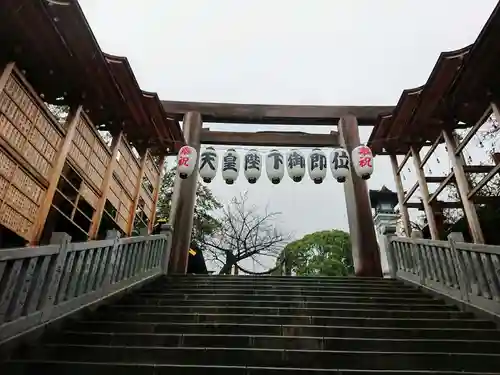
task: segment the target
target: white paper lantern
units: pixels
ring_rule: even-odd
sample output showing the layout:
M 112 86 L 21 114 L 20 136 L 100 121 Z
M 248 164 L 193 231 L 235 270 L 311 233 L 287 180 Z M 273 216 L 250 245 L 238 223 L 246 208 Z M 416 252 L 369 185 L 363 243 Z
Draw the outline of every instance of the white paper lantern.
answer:
M 284 156 L 277 150 L 272 150 L 266 157 L 266 169 L 267 175 L 273 184 L 278 184 L 282 179 L 284 175 Z
M 373 155 L 371 149 L 367 146 L 362 145 L 355 148 L 352 152 L 352 161 L 355 173 L 364 180 L 368 180 L 373 172 L 374 161 Z
M 240 166 L 240 158 L 237 152 L 233 149 L 228 149 L 225 153 L 222 160 L 222 175 L 227 184 L 233 184 L 236 180 L 238 178 Z
M 349 154 L 345 149 L 339 148 L 335 148 L 337 149 L 333 149 L 330 155 L 330 166 L 333 177 L 340 183 L 344 183 L 347 179 L 349 175 L 350 171 L 349 172 L 350 165 Z
M 197 150 L 190 146 L 186 145 L 180 148 L 178 153 L 177 164 L 177 173 L 181 179 L 185 179 L 189 177 L 193 172 L 196 165 L 197 159 Z
M 290 151 L 287 158 L 287 170 L 288 174 L 293 181 L 297 182 L 301 181 L 305 174 L 305 165 L 306 163 L 304 155 L 298 150 L 295 149 Z
M 314 181 L 315 184 L 321 184 L 324 179 L 325 179 L 327 171 L 327 159 L 323 151 L 319 149 L 313 149 L 311 153 L 308 158 L 308 170 L 310 178 Z
M 257 182 L 261 175 L 262 165 L 262 159 L 260 153 L 254 149 L 250 149 L 246 154 L 243 161 L 244 167 L 244 174 L 249 183 L 253 184 Z
M 218 155 L 213 147 L 207 147 L 207 149 L 202 152 L 200 157 L 200 161 L 199 165 L 200 175 L 205 183 L 210 183 L 216 176 L 218 164 Z

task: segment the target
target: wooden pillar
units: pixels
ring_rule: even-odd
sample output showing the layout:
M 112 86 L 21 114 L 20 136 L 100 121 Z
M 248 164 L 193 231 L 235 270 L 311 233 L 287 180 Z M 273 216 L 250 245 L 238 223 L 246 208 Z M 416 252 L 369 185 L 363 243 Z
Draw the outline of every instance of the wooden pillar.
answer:
M 66 159 L 71 147 L 74 136 L 76 132 L 77 126 L 81 116 L 82 106 L 80 105 L 77 107 L 71 109 L 66 120 L 66 133 L 62 143 L 58 151 L 49 177 L 48 186 L 43 200 L 36 217 L 33 228 L 33 235 L 30 244 L 35 245 L 39 242 L 42 235 L 46 220 L 48 215 L 56 192 L 60 177 L 64 167 Z
M 6 64 L 0 76 L 0 93 L 4 89 L 7 82 L 10 76 L 13 72 L 14 71 L 15 63 L 13 62 L 9 62 L 11 63 Z
M 95 239 L 98 234 L 100 224 L 104 210 L 107 198 L 107 194 L 111 181 L 113 177 L 113 172 L 116 166 L 118 153 L 123 131 L 120 131 L 120 133 L 116 134 L 113 138 L 111 146 L 111 156 L 110 161 L 106 169 L 101 186 L 101 194 L 96 205 L 88 235 L 89 239 Z
M 352 252 L 355 271 L 356 276 L 375 277 L 382 277 L 380 255 L 374 225 L 366 181 L 357 176 L 353 169 L 354 168 L 350 168 L 350 176 L 344 184 L 344 188 L 352 248 Z M 356 117 L 352 115 L 348 115 L 341 118 L 338 126 L 342 145 L 348 152 L 350 156 L 354 148 L 360 144 L 359 131 Z
M 425 177 L 424 172 L 421 166 L 421 159 L 419 153 L 412 145 L 411 149 L 412 157 L 413 161 L 422 198 L 424 209 L 428 224 L 431 237 L 434 240 L 439 240 L 439 232 L 436 223 L 432 206 L 429 202 L 430 196 L 427 184 Z
M 162 156 L 159 162 L 159 163 L 158 167 L 159 171 L 158 177 L 154 188 L 153 195 L 153 203 L 151 215 L 149 219 L 148 228 L 148 233 L 151 233 L 155 224 L 156 217 L 157 203 L 159 198 L 159 194 L 161 187 L 162 177 L 163 179 L 164 166 L 166 158 L 165 156 Z
M 468 196 L 470 188 L 469 182 L 464 171 L 464 160 L 461 152 L 457 155 L 456 151 L 457 147 L 455 138 L 451 131 L 447 130 L 443 130 L 443 136 L 448 150 L 448 154 L 451 161 L 459 194 L 462 202 L 465 215 L 470 231 L 471 236 L 474 242 L 482 244 L 484 243 L 484 238 L 479 221 L 475 206 Z
M 134 227 L 135 215 L 140 197 L 140 194 L 143 176 L 144 176 L 147 158 L 149 153 L 149 149 L 146 149 L 141 159 L 139 171 L 136 184 L 136 188 L 134 192 L 132 205 L 130 210 L 127 227 L 127 231 L 126 232 L 129 237 L 132 232 Z
M 401 218 L 405 232 L 407 237 L 411 237 L 411 227 L 408 209 L 404 203 L 405 195 L 400 173 L 397 159 L 396 155 L 391 154 L 390 156 L 393 173 L 395 181 Z
M 170 266 L 170 273 L 181 274 L 186 273 L 191 237 L 195 199 L 198 180 L 198 160 L 196 164 L 193 174 L 186 179 L 181 179 L 177 174 L 174 189 L 170 218 L 170 222 L 173 228 Z M 199 155 L 200 147 L 200 139 L 202 127 L 202 121 L 201 114 L 196 112 L 189 112 L 185 114 L 183 121 L 183 130 L 187 144 L 196 149 Z

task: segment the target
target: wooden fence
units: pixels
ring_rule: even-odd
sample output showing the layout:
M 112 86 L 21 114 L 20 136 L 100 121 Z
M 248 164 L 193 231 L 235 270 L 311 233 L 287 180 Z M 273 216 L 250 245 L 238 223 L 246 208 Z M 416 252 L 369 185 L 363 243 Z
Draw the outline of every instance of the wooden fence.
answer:
M 166 271 L 167 234 L 136 237 L 107 239 L 102 241 L 92 241 L 80 243 L 70 243 L 68 234 L 55 233 L 51 245 L 37 247 L 0 250 L 0 343 L 88 306 L 158 276 Z
M 388 236 L 389 249 L 388 254 L 391 276 L 422 285 L 454 299 L 491 314 L 500 315 L 500 246 L 474 244 L 456 241 L 457 237 L 455 233 L 449 236 L 449 241 L 439 241 L 423 239 Z

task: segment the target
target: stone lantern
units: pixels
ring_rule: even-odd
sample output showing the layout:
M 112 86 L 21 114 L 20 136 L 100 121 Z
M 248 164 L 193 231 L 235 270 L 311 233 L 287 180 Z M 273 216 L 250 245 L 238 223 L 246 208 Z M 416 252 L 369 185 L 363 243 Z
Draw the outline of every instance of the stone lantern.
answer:
M 369 194 L 371 206 L 375 211 L 374 220 L 380 251 L 381 266 L 384 277 L 389 277 L 389 270 L 387 252 L 387 247 L 385 234 L 388 230 L 395 234 L 397 222 L 399 218 L 399 214 L 396 214 L 395 207 L 398 203 L 397 193 L 390 190 L 385 186 L 382 186 L 380 190 L 370 190 Z

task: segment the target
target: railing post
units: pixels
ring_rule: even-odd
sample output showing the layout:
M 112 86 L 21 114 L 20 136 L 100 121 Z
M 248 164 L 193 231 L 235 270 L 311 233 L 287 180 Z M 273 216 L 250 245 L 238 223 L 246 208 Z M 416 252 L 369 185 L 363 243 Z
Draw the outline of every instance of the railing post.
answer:
M 163 250 L 162 254 L 163 258 L 162 263 L 162 273 L 167 275 L 168 271 L 168 270 L 172 240 L 172 233 L 173 229 L 171 225 L 169 224 L 162 224 L 160 228 L 160 234 L 163 234 L 167 236 L 167 238 L 164 242 Z
M 114 273 L 115 265 L 118 253 L 119 244 L 120 238 L 120 232 L 115 230 L 108 230 L 106 233 L 106 240 L 110 240 L 114 239 L 113 245 L 108 253 L 107 260 L 104 272 L 104 277 L 102 287 L 104 297 L 107 294 L 111 288 L 112 280 Z
M 394 249 L 392 243 L 392 239 L 396 233 L 396 227 L 391 225 L 385 225 L 382 229 L 382 234 L 384 237 L 384 243 L 386 247 L 387 261 L 388 259 L 389 276 L 394 280 L 397 276 L 397 263 L 395 254 Z
M 411 248 L 413 253 L 416 254 L 417 266 L 417 271 L 419 275 L 421 285 L 425 285 L 426 277 L 425 265 L 423 257 L 419 247 L 417 243 L 413 241 L 411 244 Z M 423 239 L 423 233 L 419 230 L 414 230 L 411 234 L 411 238 L 415 240 L 418 239 Z
M 457 275 L 461 295 L 464 301 L 468 302 L 470 301 L 469 292 L 471 288 L 467 273 L 466 265 L 463 258 L 461 253 L 457 250 L 456 243 L 459 242 L 465 242 L 462 232 L 453 232 L 448 235 L 448 240 L 450 247 L 453 260 L 455 264 L 455 268 Z
M 59 244 L 60 248 L 55 261 L 49 270 L 46 292 L 42 294 L 42 309 L 41 307 L 42 315 L 41 322 L 46 322 L 50 319 L 53 307 L 55 303 L 56 295 L 64 268 L 67 254 L 67 250 L 72 237 L 69 234 L 61 232 L 53 232 L 49 244 Z

